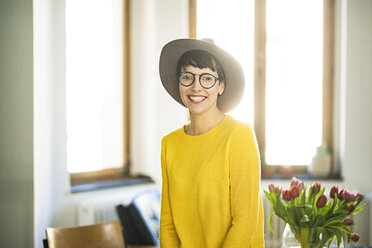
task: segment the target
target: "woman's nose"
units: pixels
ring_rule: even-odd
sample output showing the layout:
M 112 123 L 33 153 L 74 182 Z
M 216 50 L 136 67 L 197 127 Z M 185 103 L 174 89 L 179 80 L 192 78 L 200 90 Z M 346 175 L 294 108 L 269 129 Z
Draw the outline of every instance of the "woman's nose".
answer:
M 192 85 L 192 90 L 195 91 L 201 91 L 202 87 L 200 83 L 199 76 L 200 75 L 196 75 L 194 81 L 194 83 Z

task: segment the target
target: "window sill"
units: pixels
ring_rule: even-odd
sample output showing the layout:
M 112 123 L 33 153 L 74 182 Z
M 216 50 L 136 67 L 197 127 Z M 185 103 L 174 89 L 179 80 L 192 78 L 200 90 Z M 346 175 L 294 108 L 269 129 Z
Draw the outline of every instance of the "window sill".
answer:
M 340 176 L 342 175 L 334 175 L 327 177 L 312 177 L 311 175 L 305 174 L 298 174 L 288 175 L 276 174 L 269 176 L 263 174 L 260 178 L 264 181 L 268 181 L 275 180 L 273 181 L 280 180 L 291 180 L 293 176 L 294 177 L 304 181 L 338 181 L 342 182 L 343 180 L 344 179 Z
M 128 186 L 144 184 L 150 184 L 155 182 L 150 177 L 144 176 L 139 176 L 133 177 L 135 176 L 131 177 L 128 177 L 117 180 L 107 181 L 95 182 L 83 183 L 79 184 L 71 185 L 71 193 L 75 193 L 82 192 L 97 190 L 111 188 L 117 187 Z

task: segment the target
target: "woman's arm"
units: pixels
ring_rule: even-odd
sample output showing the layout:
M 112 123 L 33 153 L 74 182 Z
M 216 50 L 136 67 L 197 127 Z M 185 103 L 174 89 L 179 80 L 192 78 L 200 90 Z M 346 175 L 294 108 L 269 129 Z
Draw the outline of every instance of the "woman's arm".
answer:
M 179 240 L 174 226 L 173 219 L 170 206 L 168 186 L 168 178 L 166 165 L 165 160 L 165 150 L 164 139 L 162 140 L 161 157 L 162 179 L 162 189 L 161 204 L 160 231 L 159 240 L 160 238 L 160 248 L 177 248 L 179 245 Z
M 263 218 L 262 205 L 260 191 L 260 161 L 255 137 L 250 127 L 246 125 L 236 127 L 232 135 L 229 160 L 230 164 L 231 208 L 232 220 L 232 224 L 224 242 L 223 247 L 254 247 L 256 248 L 263 247 Z

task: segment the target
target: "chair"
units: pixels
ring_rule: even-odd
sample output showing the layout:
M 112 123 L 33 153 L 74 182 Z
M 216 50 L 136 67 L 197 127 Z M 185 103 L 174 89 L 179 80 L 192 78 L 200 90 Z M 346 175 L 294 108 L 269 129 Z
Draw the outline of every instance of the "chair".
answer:
M 46 228 L 46 234 L 49 248 L 115 248 L 124 248 L 124 242 L 120 222 L 118 221 L 113 221 L 92 225 L 86 226 L 82 226 L 66 228 Z

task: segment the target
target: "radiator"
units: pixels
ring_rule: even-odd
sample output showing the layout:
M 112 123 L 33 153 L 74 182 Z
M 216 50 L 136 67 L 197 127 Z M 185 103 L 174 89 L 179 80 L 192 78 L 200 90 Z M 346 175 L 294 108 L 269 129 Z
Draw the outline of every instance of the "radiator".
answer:
M 367 205 L 363 210 L 352 217 L 357 225 L 351 227 L 352 232 L 358 233 L 361 237 L 361 240 L 356 244 L 359 246 L 372 246 L 372 230 L 371 226 L 372 220 L 372 206 L 371 208 L 372 193 L 367 193 L 369 194 L 365 194 L 365 201 Z M 271 233 L 268 222 L 272 209 L 270 202 L 264 194 L 262 194 L 263 198 L 264 217 L 265 221 L 264 229 L 265 243 L 266 248 L 281 248 L 282 236 L 285 226 L 285 222 L 275 215 L 272 219 L 272 225 L 274 233 Z
M 96 195 L 76 202 L 76 218 L 77 216 L 76 224 L 80 226 L 83 225 L 90 225 L 108 221 L 119 220 L 116 211 L 116 206 L 120 204 L 129 204 L 134 197 L 142 192 L 149 190 L 157 189 L 159 186 L 150 184 L 146 185 L 134 187 L 129 190 L 122 193 L 117 194 L 117 193 L 109 195 Z
M 103 222 L 110 221 L 119 220 L 116 211 L 116 206 L 124 202 L 121 200 L 110 200 L 108 201 L 94 201 L 96 202 L 86 201 L 80 202 L 77 206 L 77 223 L 79 226 L 86 225 L 90 225 Z

